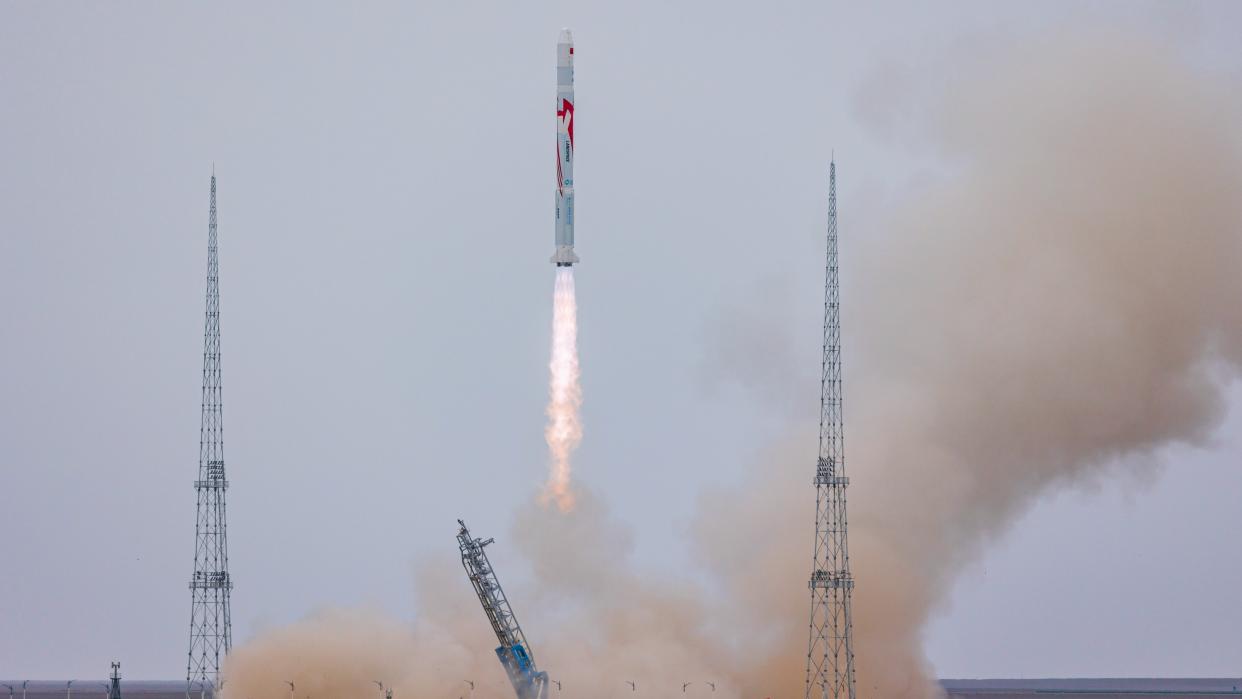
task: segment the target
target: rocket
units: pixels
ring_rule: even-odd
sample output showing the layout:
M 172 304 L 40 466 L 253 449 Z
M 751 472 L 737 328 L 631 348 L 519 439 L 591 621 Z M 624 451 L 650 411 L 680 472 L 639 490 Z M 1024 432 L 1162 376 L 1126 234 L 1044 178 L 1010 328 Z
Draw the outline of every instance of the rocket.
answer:
M 574 251 L 574 194 L 573 171 L 574 145 L 574 80 L 573 71 L 574 49 L 572 35 L 569 29 L 562 29 L 557 44 L 557 84 L 556 107 L 557 129 L 557 174 L 555 220 L 555 253 L 550 261 L 559 267 L 570 267 L 579 260 Z

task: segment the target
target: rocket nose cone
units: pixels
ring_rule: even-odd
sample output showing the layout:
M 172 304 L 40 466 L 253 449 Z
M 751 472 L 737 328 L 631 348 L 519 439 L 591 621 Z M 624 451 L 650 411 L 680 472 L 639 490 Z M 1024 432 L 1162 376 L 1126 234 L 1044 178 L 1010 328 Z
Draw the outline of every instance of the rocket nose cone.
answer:
M 558 39 L 558 43 L 563 43 L 572 44 L 573 42 L 572 31 L 568 28 L 563 28 L 560 33 Z

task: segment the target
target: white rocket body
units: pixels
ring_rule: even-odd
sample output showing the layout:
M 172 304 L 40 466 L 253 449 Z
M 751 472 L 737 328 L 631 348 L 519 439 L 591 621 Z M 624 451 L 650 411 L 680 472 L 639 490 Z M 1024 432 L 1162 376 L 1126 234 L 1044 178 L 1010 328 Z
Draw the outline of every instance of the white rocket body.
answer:
M 574 46 L 571 32 L 567 28 L 560 33 L 557 46 L 557 87 L 556 106 L 557 128 L 557 175 L 555 221 L 555 253 L 550 260 L 559 267 L 568 267 L 579 261 L 574 251 L 574 193 L 573 170 L 574 146 L 574 76 L 573 72 Z

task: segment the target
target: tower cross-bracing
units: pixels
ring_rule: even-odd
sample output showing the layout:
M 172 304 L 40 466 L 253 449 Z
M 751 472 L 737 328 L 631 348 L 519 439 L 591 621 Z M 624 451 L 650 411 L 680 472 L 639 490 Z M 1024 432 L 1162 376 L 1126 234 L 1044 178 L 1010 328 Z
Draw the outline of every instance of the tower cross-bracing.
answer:
M 821 376 L 821 397 L 818 459 L 813 483 L 816 491 L 816 514 L 813 565 L 809 582 L 811 605 L 805 699 L 855 699 L 854 657 L 852 643 L 851 597 L 854 582 L 850 573 L 847 537 L 846 490 L 848 483 L 844 469 L 840 309 L 837 240 L 837 210 L 834 161 L 830 166 L 826 269 Z
M 192 608 L 186 682 L 197 680 L 217 686 L 221 663 L 231 647 L 230 595 L 232 584 L 228 570 L 226 511 L 226 480 L 223 449 L 220 319 L 220 303 L 218 278 L 216 180 L 214 172 L 211 181 L 208 235 L 208 255 L 201 409 L 200 451 L 198 477 L 194 484 L 197 500 L 194 571 L 189 585 L 192 596 Z

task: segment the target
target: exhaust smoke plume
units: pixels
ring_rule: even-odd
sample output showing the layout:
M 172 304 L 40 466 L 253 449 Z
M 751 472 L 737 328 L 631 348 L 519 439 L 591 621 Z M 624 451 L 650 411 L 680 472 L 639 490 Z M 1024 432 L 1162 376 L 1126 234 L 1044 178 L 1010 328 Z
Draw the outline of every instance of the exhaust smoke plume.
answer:
M 955 573 L 1043 493 L 1154 458 L 1166 444 L 1205 442 L 1223 414 L 1225 389 L 1242 367 L 1242 158 L 1236 125 L 1242 121 L 1235 84 L 1188 67 L 1168 45 L 1111 35 L 1044 36 L 960 70 L 933 129 L 956 168 L 939 183 L 907 194 L 889 216 L 853 214 L 843 198 L 842 265 L 856 282 L 843 292 L 851 552 L 857 584 L 854 613 L 859 695 L 871 699 L 923 698 L 938 694 L 919 638 L 923 625 L 945 601 Z M 570 513 L 529 505 L 520 511 L 511 541 L 533 562 L 533 583 L 510 591 L 540 664 L 579 696 L 631 696 L 626 679 L 653 693 L 675 693 L 683 680 L 716 680 L 718 699 L 802 696 L 805 673 L 815 438 L 812 414 L 787 443 L 773 448 L 739 487 L 710 489 L 700 498 L 695 544 L 718 587 L 706 592 L 682 582 L 639 574 L 629 563 L 630 536 L 586 489 Z M 234 650 L 228 661 L 226 693 L 238 699 L 285 699 L 284 678 L 317 677 L 338 692 L 366 696 L 368 673 L 385 673 L 401 696 L 458 696 L 462 676 L 488 682 L 488 696 L 511 696 L 481 613 L 455 560 L 424 569 L 419 590 L 427 612 L 399 645 L 380 624 L 371 640 L 355 632 L 356 621 L 336 624 L 352 642 L 338 654 L 305 651 L 320 629 L 278 631 Z M 547 493 L 561 505 L 568 494 L 568 455 L 580 435 L 571 272 L 559 270 L 549 431 L 555 469 Z M 860 231 L 847 223 L 873 220 L 874 230 Z M 815 381 L 790 389 L 815 393 Z
M 554 502 L 560 511 L 567 512 L 574 507 L 574 494 L 571 487 L 571 454 L 581 441 L 582 429 L 579 414 L 581 399 L 580 376 L 577 345 L 577 313 L 573 267 L 558 267 L 554 292 L 554 306 L 550 374 L 549 399 L 547 410 L 548 422 L 544 432 L 551 459 L 549 476 L 543 492 L 544 502 Z
M 1242 158 L 1236 84 L 1189 68 L 1169 45 L 1110 34 L 1043 38 L 958 71 L 933 125 L 953 173 L 908 195 L 889 216 L 871 215 L 876 231 L 842 225 L 842 265 L 856 282 L 843 293 L 850 542 L 855 579 L 855 643 L 860 697 L 924 697 L 939 693 L 920 643 L 923 625 L 945 602 L 956 573 L 1038 497 L 1060 487 L 1151 464 L 1167 444 L 1204 442 L 1223 416 L 1225 392 L 1242 367 Z M 746 673 L 747 690 L 794 697 L 802 692 L 807 598 L 791 587 L 806 576 L 811 554 L 809 539 L 776 535 L 808 528 L 813 437 L 808 424 L 797 458 L 767 464 L 749 488 L 706 498 L 699 529 L 734 603 L 755 625 L 768 618 L 786 622 L 769 665 Z M 775 579 L 791 581 L 788 595 L 771 591 Z M 773 478 L 789 481 L 783 494 L 767 484 Z

